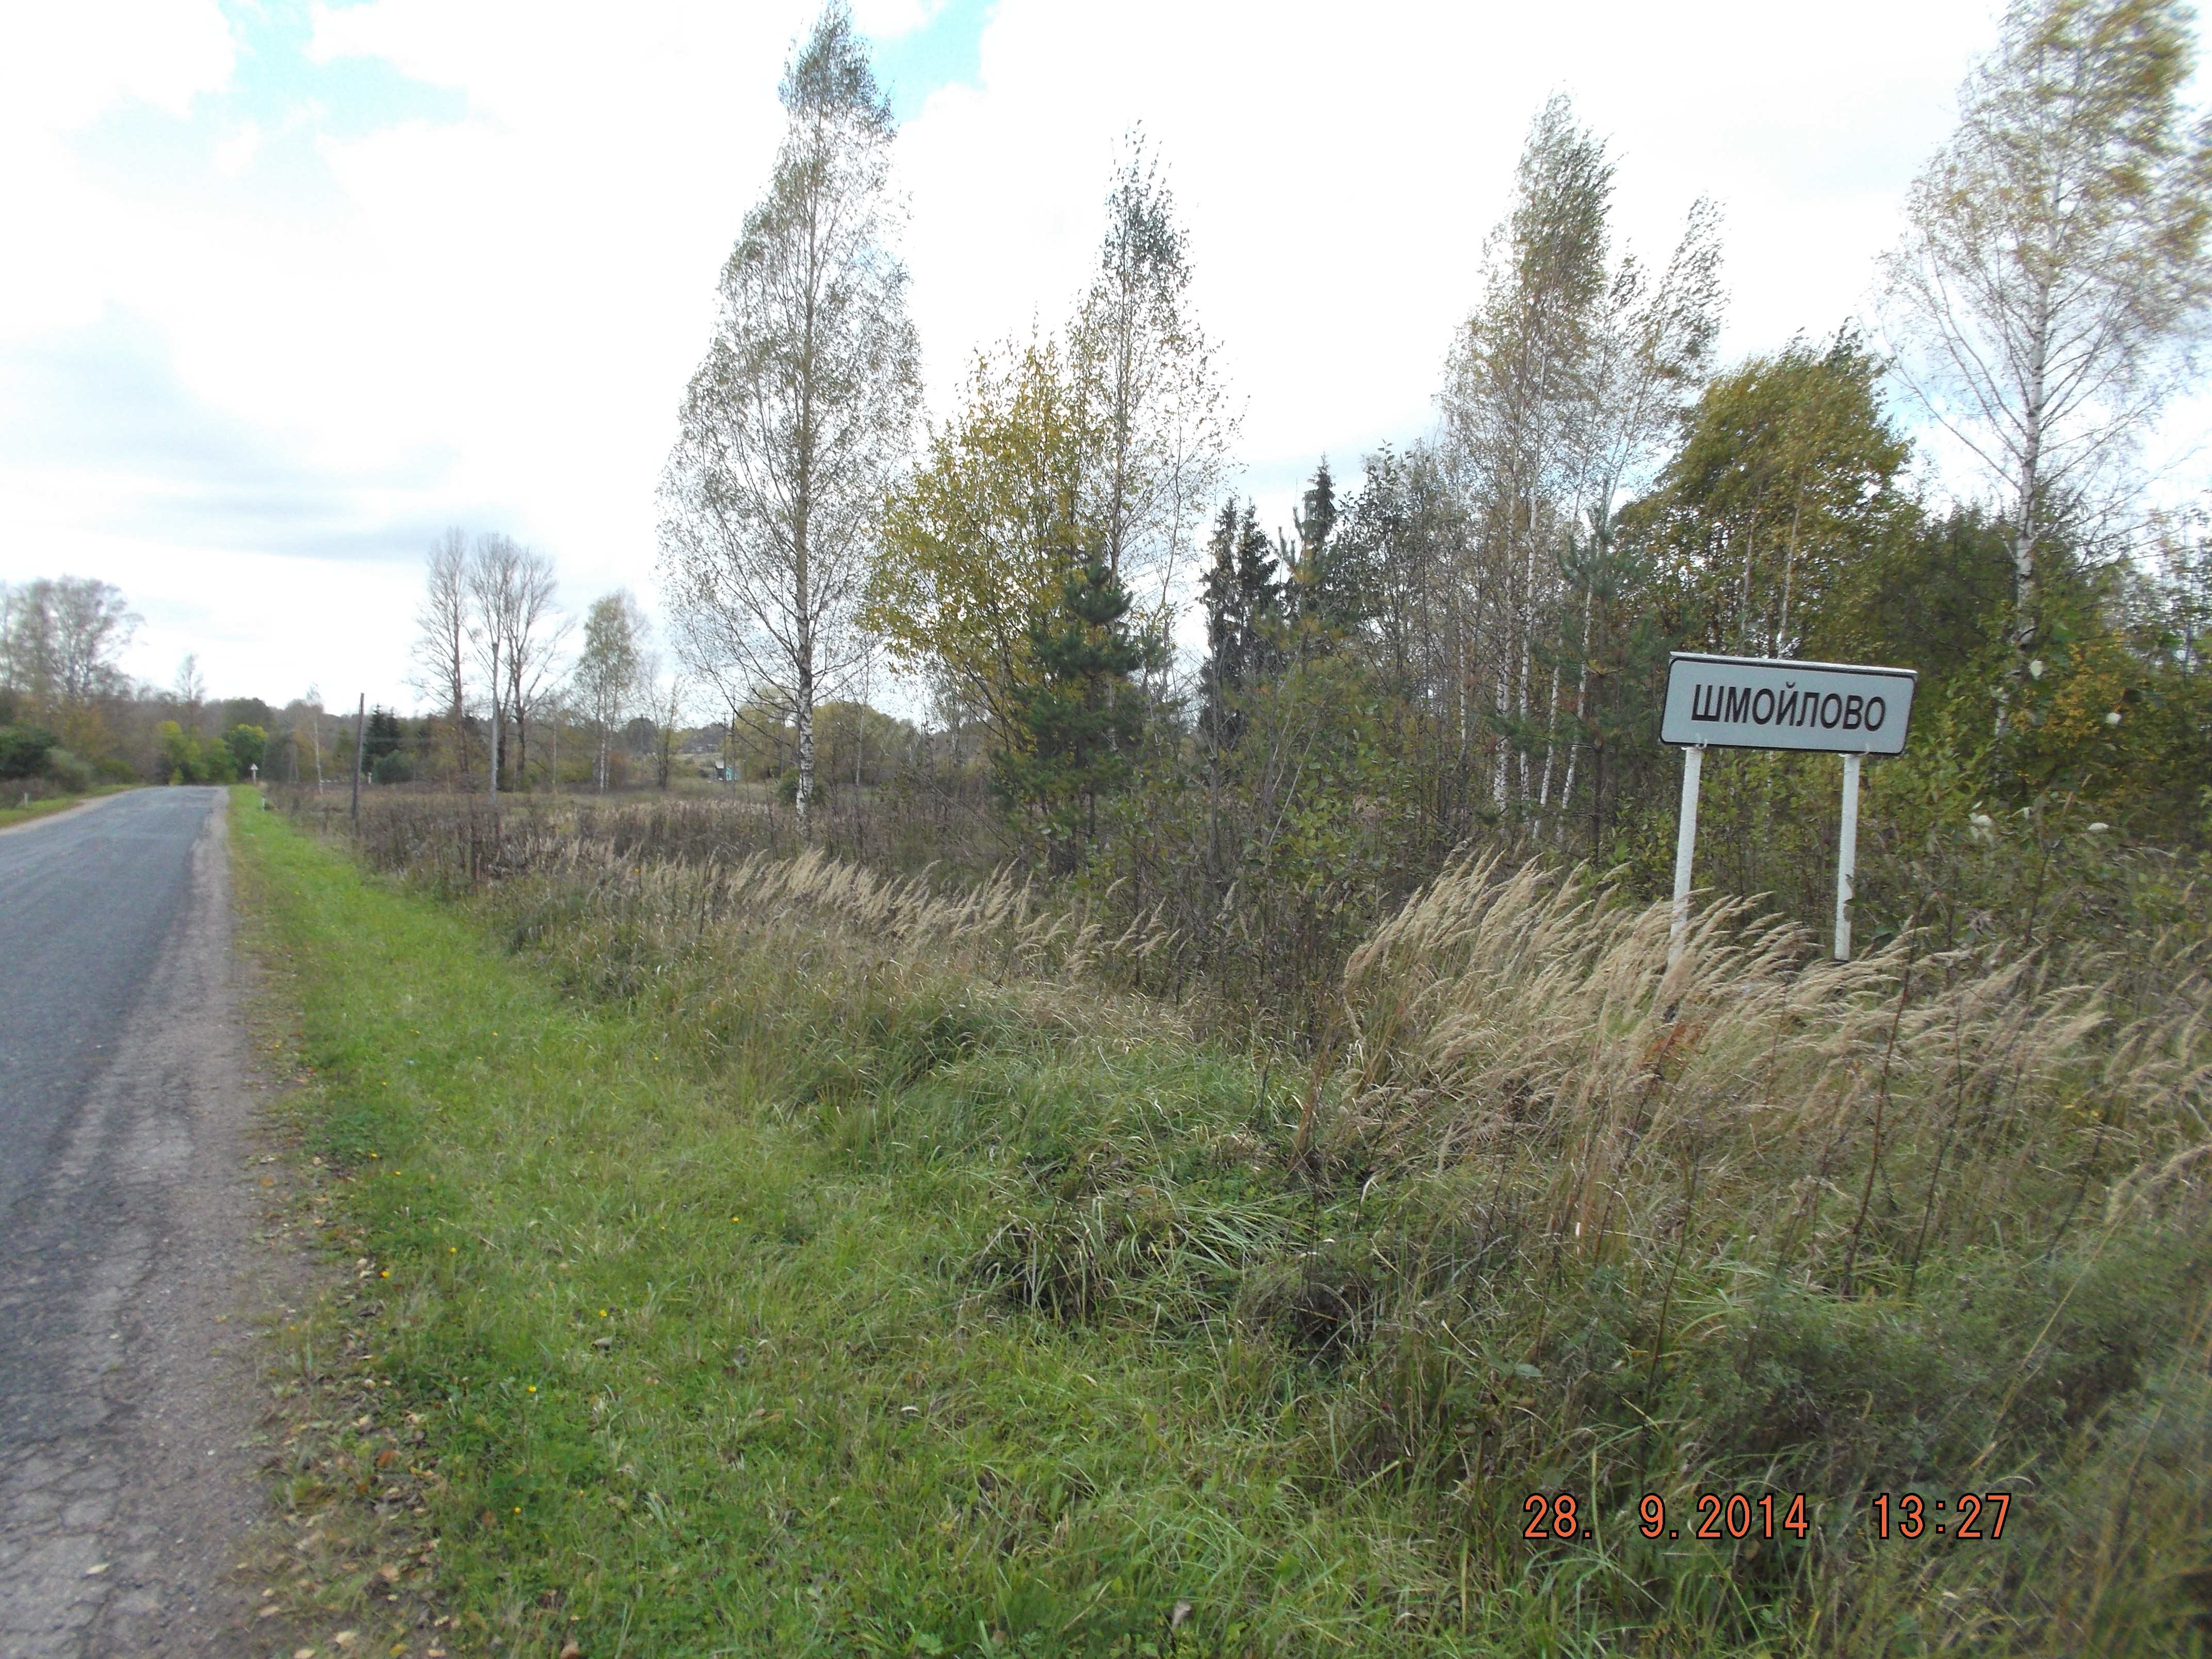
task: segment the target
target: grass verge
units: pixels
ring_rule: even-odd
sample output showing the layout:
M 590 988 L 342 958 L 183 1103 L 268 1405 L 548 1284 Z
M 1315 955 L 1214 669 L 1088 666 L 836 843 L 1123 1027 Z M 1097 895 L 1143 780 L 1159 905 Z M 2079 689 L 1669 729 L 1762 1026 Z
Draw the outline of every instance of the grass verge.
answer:
M 1206 1336 L 1043 1322 L 975 1287 L 965 1265 L 1008 1225 L 1008 1172 L 989 1155 L 855 1163 L 852 1139 L 763 1110 L 749 1092 L 684 1063 L 654 1023 L 572 999 L 495 952 L 463 916 L 376 884 L 271 814 L 235 818 L 265 945 L 288 957 L 303 1018 L 310 1152 L 345 1178 L 336 1215 L 363 1294 L 312 1337 L 368 1375 L 379 1404 L 295 1478 L 292 1503 L 382 1503 L 436 1564 L 458 1640 L 519 1650 L 650 1653 L 1243 1652 L 1300 1634 L 1343 1651 L 1406 1651 L 1396 1613 L 1442 1604 L 1441 1556 L 1378 1500 L 1316 1501 L 1281 1454 L 1275 1419 L 1297 1406 L 1277 1372 L 1248 1393 Z M 1017 1059 L 1040 1112 L 1066 1111 L 1088 1087 L 1111 1090 L 1116 1111 L 1253 1102 L 1254 1079 L 1183 1049 L 1132 1048 L 1088 1081 L 1033 1055 Z
M 91 800 L 143 786 L 131 784 L 107 786 L 84 793 L 66 794 L 9 803 L 4 786 L 0 786 L 0 829 L 34 820 Z
M 2203 1183 L 2171 1126 L 2202 1094 L 2193 957 L 2179 957 L 2179 1025 L 2155 1009 L 2107 1040 L 2079 994 L 1960 961 L 1908 1012 L 1914 963 L 1798 974 L 1781 942 L 1700 945 L 1695 976 L 1662 978 L 1664 913 L 1591 913 L 1571 890 L 1455 877 L 1378 933 L 1346 982 L 1358 1040 L 1297 1079 L 1197 1042 L 1176 1008 L 1108 989 L 1072 965 L 1146 947 L 1029 910 L 1009 888 L 939 896 L 818 860 L 660 863 L 470 819 L 462 902 L 444 906 L 358 869 L 269 813 L 239 826 L 271 946 L 292 957 L 313 1087 L 303 1117 L 354 1279 L 298 1354 L 301 1376 L 334 1404 L 295 1458 L 294 1504 L 381 1518 L 380 1565 L 437 1585 L 459 1641 L 553 1653 L 2166 1652 L 2195 1650 L 2212 1517 Z M 1870 1505 L 1959 1498 L 1966 1482 L 2012 1510 L 2001 1544 L 1876 1541 Z M 1700 1491 L 1808 1499 L 1796 1536 L 1694 1536 Z M 1580 1534 L 1525 1542 L 1525 1503 L 1578 1493 Z M 1663 1491 L 1682 1535 L 1638 1536 L 1639 1495 Z

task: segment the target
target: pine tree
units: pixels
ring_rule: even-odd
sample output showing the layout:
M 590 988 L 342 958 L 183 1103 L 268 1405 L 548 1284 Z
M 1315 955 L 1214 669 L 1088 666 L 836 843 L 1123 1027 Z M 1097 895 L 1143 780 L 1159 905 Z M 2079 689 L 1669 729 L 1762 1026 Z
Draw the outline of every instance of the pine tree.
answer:
M 1103 558 L 1093 555 L 1067 579 L 1056 611 L 1031 623 L 1030 645 L 1040 677 L 1018 692 L 1015 705 L 1024 741 L 997 758 L 996 781 L 1002 796 L 1042 835 L 1050 866 L 1060 874 L 1073 871 L 1083 847 L 1097 836 L 1097 800 L 1127 787 L 1132 770 L 1130 757 L 1144 736 L 1144 706 L 1133 682 L 1144 655 L 1127 629 L 1129 594 Z

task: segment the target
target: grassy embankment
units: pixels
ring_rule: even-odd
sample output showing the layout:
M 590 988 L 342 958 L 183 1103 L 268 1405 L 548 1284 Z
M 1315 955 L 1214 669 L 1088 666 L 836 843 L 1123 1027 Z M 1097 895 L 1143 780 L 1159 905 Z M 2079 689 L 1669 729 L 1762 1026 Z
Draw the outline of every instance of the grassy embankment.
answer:
M 88 801 L 143 786 L 132 784 L 109 785 L 82 793 L 64 794 L 30 799 L 9 799 L 5 786 L 0 786 L 0 829 L 31 821 Z
M 1165 1644 L 1180 1598 L 1215 1646 L 1251 1595 L 1304 1624 L 1356 1631 L 1418 1566 L 1382 1505 L 1320 1508 L 1279 1484 L 1202 1344 L 1161 1346 L 1139 1329 L 1067 1336 L 985 1300 L 950 1271 L 1004 1221 L 1004 1177 L 990 1160 L 926 1161 L 902 1174 L 855 1166 L 852 1147 L 755 1110 L 750 1084 L 704 1079 L 647 1020 L 564 999 L 448 912 L 379 889 L 271 814 L 236 818 L 271 929 L 297 972 L 309 1059 L 324 1079 L 315 1150 L 358 1176 L 349 1211 L 385 1290 L 374 1367 L 395 1382 L 386 1424 L 428 1412 L 436 1475 L 424 1492 L 453 1602 L 469 1627 L 519 1636 L 573 1630 L 588 1651 L 653 1652 L 964 1650 L 996 1631 L 1127 1632 Z M 1183 1049 L 1119 1045 L 1101 1079 L 1140 1113 L 1154 1100 L 1251 1103 L 1252 1078 Z M 1032 1079 L 1041 1111 L 1076 1115 L 1078 1079 L 1042 1070 Z
M 1196 1040 L 1176 1011 L 1108 988 L 1115 949 L 1000 889 L 948 900 L 815 864 L 640 868 L 552 836 L 493 849 L 507 882 L 455 908 L 367 876 L 272 813 L 234 820 L 264 948 L 289 958 L 316 1084 L 303 1112 L 315 1153 L 349 1176 L 337 1203 L 361 1295 L 312 1335 L 385 1385 L 361 1416 L 301 1443 L 293 1504 L 379 1505 L 434 1571 L 461 1644 L 619 1652 L 1701 1653 L 2169 1650 L 2189 1644 L 2208 1535 L 2204 1210 L 2185 1132 L 2203 1099 L 2202 965 L 2187 939 L 2154 978 L 2175 999 L 2130 1017 L 2014 967 L 1888 961 L 1808 974 L 1786 941 L 1715 913 L 1684 971 L 1662 976 L 1663 915 L 1591 912 L 1571 890 L 1466 872 L 1377 935 L 1346 976 L 1347 1035 L 1304 1069 Z M 1871 1540 L 1873 1494 L 2008 1493 L 2006 1537 L 1974 1546 Z M 1695 1540 L 1697 1492 L 1810 1496 L 1806 1535 Z M 1589 1540 L 1524 1542 L 1525 1494 L 1576 1491 Z M 1681 1538 L 1641 1539 L 1636 1504 L 1661 1492 Z

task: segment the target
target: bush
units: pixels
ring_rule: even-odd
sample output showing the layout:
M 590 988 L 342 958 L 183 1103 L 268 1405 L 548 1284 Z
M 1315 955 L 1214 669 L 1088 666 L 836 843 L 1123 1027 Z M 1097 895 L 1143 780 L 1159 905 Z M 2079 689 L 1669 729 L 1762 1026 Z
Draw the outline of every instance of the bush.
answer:
M 43 775 L 46 769 L 49 754 L 57 749 L 58 741 L 54 733 L 40 727 L 26 725 L 0 725 L 0 779 L 31 778 Z
M 411 761 L 404 752 L 395 750 L 381 757 L 374 763 L 371 770 L 373 782 L 380 785 L 389 785 L 404 783 L 413 781 Z
M 82 793 L 90 790 L 97 781 L 98 772 L 94 766 L 68 750 L 57 746 L 49 751 L 46 759 L 46 775 L 64 790 L 73 793 Z

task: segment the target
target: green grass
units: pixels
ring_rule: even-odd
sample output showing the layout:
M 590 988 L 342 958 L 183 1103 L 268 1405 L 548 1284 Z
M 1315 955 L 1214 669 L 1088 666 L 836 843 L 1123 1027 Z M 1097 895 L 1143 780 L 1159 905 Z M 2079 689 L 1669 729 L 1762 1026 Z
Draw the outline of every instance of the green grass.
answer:
M 0 785 L 0 828 L 28 822 L 93 799 L 143 786 L 132 784 L 108 785 L 88 792 L 45 798 L 21 805 L 21 790 L 10 792 L 5 785 Z M 8 796 L 12 793 L 18 798 L 15 802 L 9 802 Z
M 1477 1157 L 1367 1163 L 1356 1139 L 1307 1159 L 1291 1154 L 1312 1073 L 1197 1042 L 1177 1010 L 1045 969 L 1052 917 L 971 925 L 829 865 L 633 864 L 568 843 L 492 839 L 505 879 L 453 903 L 372 875 L 274 813 L 236 817 L 251 933 L 297 999 L 317 1215 L 349 1286 L 284 1344 L 296 1391 L 285 1495 L 313 1537 L 355 1524 L 354 1559 L 296 1565 L 327 1611 L 390 1613 L 369 1572 L 433 1586 L 465 1644 L 612 1653 L 1720 1654 L 2200 1651 L 2212 1498 L 2203 1194 L 2172 1183 L 2072 1235 L 2065 1204 L 2011 1202 L 1931 1228 L 1933 1175 L 1893 1126 L 1881 1182 L 1842 1176 L 1846 1114 L 1805 1141 L 1814 1179 L 1754 1175 L 1746 1134 L 1716 1127 L 1709 1152 L 1644 1164 L 1620 1249 L 1577 1255 L 1534 1201 L 1590 1161 L 1571 1140 L 1503 1140 Z M 2025 1139 L 2034 1097 L 1975 1117 L 1974 1193 L 2002 1153 L 2039 1193 L 2084 1193 L 2105 1135 L 2078 1112 Z M 1872 1492 L 1957 1492 L 1964 1481 L 2019 1496 L 2003 1544 L 1969 1549 L 1872 1541 L 1864 1513 Z M 1741 1544 L 1638 1537 L 1637 1496 L 1662 1490 L 1681 1516 L 1700 1490 L 1808 1494 L 1810 1536 Z M 1703 1073 L 1670 1061 L 1685 1107 L 1713 1113 L 1779 1062 L 1765 1038 L 1748 1073 L 1701 1016 Z M 1522 1502 L 1536 1487 L 1580 1492 L 1591 1540 L 1523 1543 Z M 1423 1112 L 1510 1097 L 1511 1068 L 1452 1083 Z M 1487 1016 L 1501 1041 L 1559 1044 L 1534 1006 Z M 1761 1236 L 1808 1193 L 1789 1272 Z M 1857 1261 L 1856 1293 L 1805 1264 L 1817 1248 Z M 1966 1097 L 1952 1091 L 1923 1141 L 1947 1146 Z M 1656 1071 L 1641 1037 L 1624 1048 L 1642 1099 Z M 1391 1052 L 1407 1087 L 1427 1086 L 1406 1035 Z M 1878 1056 L 1889 1002 L 1863 1011 Z
M 568 996 L 495 951 L 464 916 L 379 885 L 271 814 L 234 817 L 266 949 L 289 957 L 302 1013 L 312 1150 L 351 1177 L 339 1202 L 371 1294 L 347 1311 L 389 1393 L 362 1442 L 413 1413 L 424 1441 L 406 1460 L 459 1627 L 530 1643 L 572 1632 L 586 1653 L 1231 1652 L 1320 1642 L 1334 1651 L 1462 1651 L 1446 1555 L 1376 1501 L 1317 1499 L 1285 1451 L 1297 1373 L 1258 1366 L 1249 1391 L 1221 1360 L 1224 1334 L 1123 1321 L 1068 1325 L 1029 1313 L 970 1267 L 1001 1234 L 1024 1182 L 960 1128 L 962 1086 L 923 1092 L 940 1115 L 945 1151 L 908 1160 L 869 1154 L 883 1130 L 848 1109 L 782 1113 L 676 1054 L 664 1027 Z M 1255 1080 L 1187 1048 L 1163 1044 L 1075 1079 L 1041 1053 L 1005 1054 L 964 1089 L 1024 1092 L 1042 1114 L 1107 1096 L 1175 1139 L 1176 1110 L 1250 1109 Z M 1263 1194 L 1254 1225 L 1288 1224 Z

